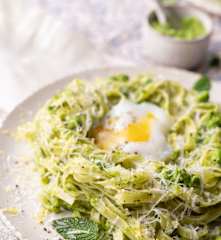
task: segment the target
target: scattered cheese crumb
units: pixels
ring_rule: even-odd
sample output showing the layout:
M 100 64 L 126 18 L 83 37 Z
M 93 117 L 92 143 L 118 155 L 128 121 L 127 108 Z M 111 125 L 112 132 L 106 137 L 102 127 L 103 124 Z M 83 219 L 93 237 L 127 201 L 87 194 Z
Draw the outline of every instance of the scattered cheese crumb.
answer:
M 20 211 L 18 208 L 10 207 L 9 208 L 5 208 L 1 209 L 2 212 L 7 213 L 13 215 L 18 215 Z

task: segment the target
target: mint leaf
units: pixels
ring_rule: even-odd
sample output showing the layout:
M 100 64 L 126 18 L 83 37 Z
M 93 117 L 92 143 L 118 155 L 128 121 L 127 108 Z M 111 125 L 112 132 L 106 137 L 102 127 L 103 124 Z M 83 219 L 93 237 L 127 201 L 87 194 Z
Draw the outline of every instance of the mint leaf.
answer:
M 74 218 L 68 217 L 70 218 L 63 218 L 55 220 L 52 223 L 53 228 L 66 240 L 97 240 L 98 238 L 98 234 L 99 228 L 98 230 L 98 225 L 92 221 L 84 218 Z
M 193 89 L 200 92 L 203 91 L 209 91 L 211 87 L 211 83 L 209 77 L 205 75 L 204 75 L 194 84 Z

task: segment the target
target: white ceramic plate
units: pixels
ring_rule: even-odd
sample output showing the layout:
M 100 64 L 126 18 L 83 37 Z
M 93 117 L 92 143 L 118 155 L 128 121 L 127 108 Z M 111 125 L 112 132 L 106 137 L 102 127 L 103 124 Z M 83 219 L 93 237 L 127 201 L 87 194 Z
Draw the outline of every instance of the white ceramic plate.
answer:
M 33 165 L 31 159 L 32 154 L 25 144 L 16 142 L 7 132 L 13 133 L 18 125 L 30 119 L 33 115 L 45 101 L 63 87 L 74 78 L 84 79 L 91 82 L 92 85 L 95 78 L 106 77 L 118 73 L 125 73 L 132 75 L 143 73 L 150 73 L 156 75 L 157 78 L 162 79 L 167 79 L 176 80 L 182 82 L 185 86 L 190 87 L 199 76 L 198 74 L 180 70 L 150 66 L 146 67 L 134 68 L 120 68 L 96 70 L 83 72 L 61 80 L 42 89 L 27 99 L 13 110 L 4 122 L 0 136 L 0 147 L 3 151 L 0 157 L 0 207 L 16 207 L 22 209 L 22 212 L 15 216 L 7 215 L 7 218 L 12 225 L 22 234 L 23 238 L 33 240 L 54 239 L 53 234 L 49 234 L 43 229 L 43 225 L 37 224 L 36 216 L 39 209 L 38 197 L 39 187 L 37 174 L 32 171 Z M 221 84 L 215 83 L 212 92 L 212 99 L 221 103 L 221 99 L 218 93 L 221 93 Z M 0 231 L 0 239 L 5 239 L 2 237 Z
M 203 10 L 207 11 L 207 12 L 221 17 L 221 1 L 220 3 L 215 0 L 186 0 L 189 2 Z

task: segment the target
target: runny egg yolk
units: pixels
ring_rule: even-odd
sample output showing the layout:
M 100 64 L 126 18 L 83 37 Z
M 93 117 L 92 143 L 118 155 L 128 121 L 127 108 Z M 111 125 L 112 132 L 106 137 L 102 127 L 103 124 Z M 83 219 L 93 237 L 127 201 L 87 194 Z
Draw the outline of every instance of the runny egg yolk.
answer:
M 129 123 L 127 127 L 117 131 L 113 129 L 105 128 L 101 126 L 94 129 L 94 134 L 96 143 L 100 148 L 105 149 L 113 149 L 113 148 L 125 143 L 126 142 L 146 142 L 150 140 L 151 138 L 151 126 L 153 121 L 155 117 L 152 113 L 147 113 L 146 115 L 140 118 L 133 122 Z M 112 124 L 115 120 L 111 120 Z

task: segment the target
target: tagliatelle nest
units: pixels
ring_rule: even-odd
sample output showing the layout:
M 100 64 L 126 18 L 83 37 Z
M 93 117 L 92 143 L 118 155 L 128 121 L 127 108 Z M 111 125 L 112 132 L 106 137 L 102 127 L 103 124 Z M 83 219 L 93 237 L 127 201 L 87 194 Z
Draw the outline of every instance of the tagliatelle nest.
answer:
M 64 90 L 49 100 L 37 114 L 32 122 L 20 127 L 19 131 L 31 144 L 35 151 L 35 161 L 42 180 L 42 206 L 52 212 L 59 212 L 67 209 L 72 212 L 74 216 L 89 219 L 98 225 L 99 229 L 98 239 L 116 240 L 177 239 L 212 239 L 220 234 L 216 224 L 221 214 L 221 196 L 220 192 L 221 162 L 221 115 L 217 105 L 208 102 L 208 92 L 205 88 L 202 79 L 195 85 L 197 90 L 188 90 L 176 82 L 168 81 L 155 81 L 147 76 L 141 76 L 131 79 L 125 75 L 118 75 L 97 83 L 92 87 L 86 82 L 75 80 Z M 159 161 L 153 161 L 139 154 L 126 152 L 119 148 L 105 150 L 98 146 L 94 138 L 93 131 L 103 120 L 115 105 L 124 98 L 139 105 L 146 102 L 155 104 L 169 114 L 173 121 L 166 138 L 167 142 L 171 149 L 170 155 Z

